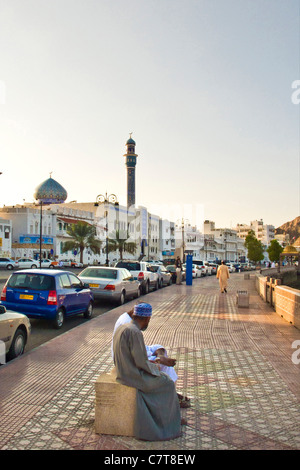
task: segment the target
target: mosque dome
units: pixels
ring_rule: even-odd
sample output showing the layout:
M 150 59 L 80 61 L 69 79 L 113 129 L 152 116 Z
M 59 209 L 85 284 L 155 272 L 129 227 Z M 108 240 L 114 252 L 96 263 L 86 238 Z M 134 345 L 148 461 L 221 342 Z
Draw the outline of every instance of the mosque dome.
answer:
M 282 252 L 282 254 L 291 255 L 297 255 L 298 253 L 297 249 L 292 245 L 287 245 Z
M 62 203 L 66 201 L 67 195 L 67 191 L 55 180 L 51 176 L 39 185 L 36 189 L 34 194 L 34 198 L 40 202 L 44 204 Z
M 131 134 L 130 132 L 130 138 L 127 140 L 126 145 L 136 145 L 136 142 L 132 139 Z

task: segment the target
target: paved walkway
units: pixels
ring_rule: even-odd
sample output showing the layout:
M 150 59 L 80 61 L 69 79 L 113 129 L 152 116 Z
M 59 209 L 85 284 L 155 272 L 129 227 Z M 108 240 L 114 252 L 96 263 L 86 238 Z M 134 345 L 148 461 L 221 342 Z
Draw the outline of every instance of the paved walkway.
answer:
M 94 383 L 99 374 L 111 370 L 110 344 L 114 323 L 125 307 L 118 307 L 56 338 L 0 368 L 0 449 L 60 449 L 139 450 L 192 451 L 199 449 L 300 449 L 300 366 L 292 362 L 292 342 L 300 339 L 300 331 L 282 319 L 256 294 L 253 274 L 245 281 L 243 273 L 233 273 L 229 281 L 228 294 L 220 294 L 215 276 L 194 281 L 192 286 L 172 286 L 149 294 L 142 299 L 153 305 L 153 316 L 145 336 L 145 344 L 160 343 L 167 347 L 170 357 L 177 357 L 178 391 L 191 397 L 192 408 L 182 410 L 182 416 L 187 419 L 188 425 L 182 427 L 182 436 L 168 442 L 146 442 L 127 437 L 97 435 L 94 431 Z M 248 290 L 250 297 L 250 308 L 236 308 L 235 295 L 237 290 Z

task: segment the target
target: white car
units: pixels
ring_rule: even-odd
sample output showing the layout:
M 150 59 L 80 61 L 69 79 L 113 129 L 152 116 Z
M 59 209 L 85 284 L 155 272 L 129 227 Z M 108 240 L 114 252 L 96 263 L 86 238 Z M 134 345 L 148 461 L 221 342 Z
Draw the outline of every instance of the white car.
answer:
M 34 268 L 38 268 L 39 266 L 39 260 L 35 260 L 30 258 L 21 258 L 17 260 L 18 266 L 18 267 L 22 269 L 25 268 L 29 268 L 33 269 Z
M 228 263 L 226 263 L 227 267 L 228 267 L 229 273 L 233 273 L 235 270 L 234 266 L 232 264 Z
M 5 362 L 7 356 L 7 360 L 13 359 L 23 354 L 27 341 L 31 331 L 31 326 L 30 321 L 27 316 L 19 313 L 6 310 L 5 306 L 0 305 L 0 364 Z M 4 350 L 1 350 L 1 345 L 5 344 Z
M 193 278 L 197 278 L 202 276 L 202 270 L 200 266 L 193 264 L 192 265 L 192 276 Z M 187 265 L 185 264 L 183 264 L 183 268 L 185 271 L 186 273 L 186 269 Z

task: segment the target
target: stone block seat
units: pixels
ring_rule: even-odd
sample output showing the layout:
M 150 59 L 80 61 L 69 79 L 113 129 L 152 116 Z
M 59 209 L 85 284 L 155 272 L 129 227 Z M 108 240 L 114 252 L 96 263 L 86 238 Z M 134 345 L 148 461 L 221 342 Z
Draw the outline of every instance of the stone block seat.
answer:
M 99 376 L 95 383 L 95 432 L 98 434 L 107 434 L 134 437 L 134 421 L 136 409 L 136 395 L 137 391 L 135 388 L 120 384 L 116 380 L 116 371 L 114 367 L 110 373 L 104 373 Z

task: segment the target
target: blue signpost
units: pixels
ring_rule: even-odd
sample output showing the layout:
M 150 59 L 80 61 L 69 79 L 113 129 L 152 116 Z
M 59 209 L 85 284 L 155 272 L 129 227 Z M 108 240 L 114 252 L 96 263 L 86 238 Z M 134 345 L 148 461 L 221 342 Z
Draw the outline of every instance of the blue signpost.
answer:
M 186 285 L 192 285 L 192 255 L 188 254 L 186 257 Z

